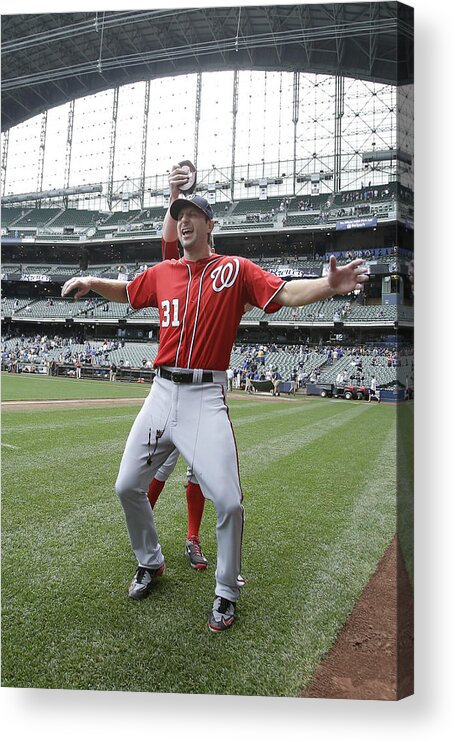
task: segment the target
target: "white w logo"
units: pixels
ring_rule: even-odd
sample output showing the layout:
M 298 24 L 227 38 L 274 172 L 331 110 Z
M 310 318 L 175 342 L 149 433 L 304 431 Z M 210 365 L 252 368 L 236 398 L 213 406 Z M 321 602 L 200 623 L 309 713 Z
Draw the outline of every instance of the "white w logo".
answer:
M 213 280 L 212 285 L 214 292 L 220 292 L 225 288 L 229 288 L 234 284 L 239 272 L 240 264 L 238 258 L 233 258 L 233 262 L 228 262 L 214 269 L 210 275 Z

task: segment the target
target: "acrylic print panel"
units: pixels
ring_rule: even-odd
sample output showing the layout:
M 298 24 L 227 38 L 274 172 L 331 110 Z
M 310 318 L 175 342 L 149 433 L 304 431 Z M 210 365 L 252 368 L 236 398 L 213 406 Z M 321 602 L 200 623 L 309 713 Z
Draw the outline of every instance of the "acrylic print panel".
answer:
M 115 12 L 97 13 L 80 35 L 68 33 L 79 14 L 42 14 L 4 17 L 4 114 L 6 123 L 2 142 L 3 360 L 3 621 L 2 684 L 7 687 L 216 695 L 397 700 L 413 693 L 413 9 L 399 3 L 251 6 L 146 12 L 117 25 Z M 240 575 L 246 580 L 236 601 L 234 622 L 221 636 L 209 631 L 218 548 L 215 507 L 206 501 L 199 534 L 207 569 L 192 569 L 187 548 L 186 461 L 168 466 L 153 513 L 167 569 L 145 600 L 128 600 L 128 585 L 137 568 L 122 509 L 113 491 L 126 440 L 153 377 L 161 331 L 183 321 L 173 294 L 163 298 L 161 326 L 157 306 L 133 310 L 119 300 L 62 301 L 61 284 L 87 273 L 131 279 L 154 263 L 158 267 L 172 164 L 187 159 L 196 164 L 198 195 L 208 199 L 214 211 L 217 254 L 249 259 L 285 281 L 305 279 L 326 285 L 330 256 L 335 255 L 339 267 L 359 258 L 365 261 L 370 277 L 363 290 L 265 313 L 261 306 L 244 312 L 231 356 L 231 369 L 239 371 L 226 393 L 236 442 L 245 514 Z M 99 90 L 99 69 L 86 68 L 84 93 L 68 62 L 66 81 L 75 97 L 56 99 L 58 85 L 21 98 L 23 86 L 12 81 L 47 61 L 38 34 L 46 32 L 50 50 L 58 35 L 62 60 L 86 43 L 99 47 L 102 68 L 109 50 L 113 72 Z M 126 62 L 131 40 L 143 56 L 150 53 L 145 71 Z M 217 451 L 217 431 L 208 440 L 206 464 L 210 468 Z M 49 110 L 31 109 L 38 98 L 49 103 Z M 233 288 L 226 272 L 220 298 Z M 190 530 L 197 528 L 198 513 L 190 509 Z M 204 465 L 197 472 L 204 489 Z

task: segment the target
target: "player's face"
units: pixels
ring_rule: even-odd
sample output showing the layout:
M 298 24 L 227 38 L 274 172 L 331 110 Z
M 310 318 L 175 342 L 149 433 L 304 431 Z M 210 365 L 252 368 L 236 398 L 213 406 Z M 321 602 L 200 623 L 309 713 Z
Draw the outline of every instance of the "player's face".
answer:
M 191 250 L 192 247 L 199 246 L 206 246 L 208 243 L 208 237 L 211 227 L 211 223 L 207 221 L 204 212 L 193 206 L 182 209 L 179 213 L 177 221 L 177 231 L 179 240 L 182 246 L 186 250 Z

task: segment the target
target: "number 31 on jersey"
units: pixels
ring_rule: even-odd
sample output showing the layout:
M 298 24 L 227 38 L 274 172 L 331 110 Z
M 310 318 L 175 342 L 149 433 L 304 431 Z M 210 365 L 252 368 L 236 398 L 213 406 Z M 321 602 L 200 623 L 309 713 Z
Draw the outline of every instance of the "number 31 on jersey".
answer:
M 170 326 L 175 327 L 179 326 L 179 321 L 178 317 L 179 309 L 179 299 L 173 299 L 172 302 L 165 300 L 161 302 L 163 317 L 161 325 L 163 327 L 168 327 Z

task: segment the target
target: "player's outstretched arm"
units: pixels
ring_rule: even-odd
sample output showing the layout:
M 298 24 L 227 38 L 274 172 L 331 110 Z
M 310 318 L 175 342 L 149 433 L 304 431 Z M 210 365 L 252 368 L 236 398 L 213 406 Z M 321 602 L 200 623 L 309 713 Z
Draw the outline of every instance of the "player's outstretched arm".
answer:
M 61 296 L 64 297 L 74 296 L 76 300 L 86 295 L 92 291 L 109 300 L 121 303 L 128 303 L 128 299 L 126 289 L 128 282 L 111 279 L 101 279 L 96 277 L 88 276 L 83 278 L 75 277 L 70 279 L 62 286 Z
M 329 270 L 325 277 L 317 279 L 301 279 L 287 282 L 276 296 L 275 301 L 283 306 L 301 306 L 338 295 L 343 295 L 355 290 L 360 290 L 368 279 L 367 267 L 362 259 L 357 259 L 341 267 L 337 267 L 336 258 L 332 255 L 330 259 Z

